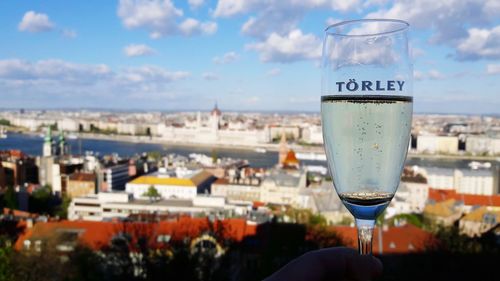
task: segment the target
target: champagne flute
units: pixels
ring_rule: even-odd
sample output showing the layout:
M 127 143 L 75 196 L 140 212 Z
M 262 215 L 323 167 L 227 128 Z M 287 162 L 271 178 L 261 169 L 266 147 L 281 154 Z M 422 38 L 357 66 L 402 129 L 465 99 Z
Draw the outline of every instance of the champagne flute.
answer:
M 412 89 L 413 83 L 413 71 L 408 52 L 408 23 L 400 20 L 384 19 L 365 19 L 342 22 L 329 26 L 326 30 L 323 44 L 321 110 L 324 144 L 330 172 L 333 178 L 335 189 L 344 204 L 354 217 L 358 231 L 359 254 L 371 254 L 373 230 L 377 216 L 387 207 L 397 190 L 409 146 L 413 107 Z

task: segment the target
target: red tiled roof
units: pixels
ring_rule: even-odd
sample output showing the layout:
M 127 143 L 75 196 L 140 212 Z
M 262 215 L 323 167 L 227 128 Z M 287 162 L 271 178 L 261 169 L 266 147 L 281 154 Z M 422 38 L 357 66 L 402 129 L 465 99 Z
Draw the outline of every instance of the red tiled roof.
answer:
M 374 254 L 399 254 L 413 252 L 419 252 L 424 251 L 427 246 L 434 241 L 433 235 L 430 233 L 410 224 L 399 227 L 390 227 L 385 230 L 383 230 L 377 227 L 374 230 L 373 242 L 372 245 Z M 357 231 L 355 227 L 341 226 L 335 226 L 331 228 L 340 235 L 347 244 L 346 246 L 357 248 Z
M 9 215 L 11 214 L 16 217 L 25 218 L 29 218 L 38 216 L 38 214 L 31 213 L 19 210 L 11 209 L 7 208 L 3 208 L 3 214 L 5 215 Z
M 285 165 L 292 165 L 297 164 L 299 163 L 298 159 L 297 159 L 294 151 L 293 150 L 289 150 L 285 159 L 284 162 Z
M 81 181 L 94 182 L 96 178 L 95 174 L 89 173 L 84 173 L 76 172 L 72 174 L 71 174 L 69 178 L 70 180 L 75 181 Z
M 429 193 L 428 198 L 433 200 L 437 202 L 444 201 L 449 199 L 453 199 L 464 202 L 464 205 L 471 206 L 477 205 L 484 206 L 493 206 L 500 207 L 500 195 L 490 195 L 492 196 L 482 195 L 466 194 L 458 193 L 454 190 L 449 190 L 429 188 Z
M 108 245 L 110 240 L 116 235 L 120 233 L 126 232 L 130 234 L 135 238 L 140 236 L 149 237 L 151 245 L 156 245 L 156 239 L 158 235 L 170 235 L 173 241 L 180 241 L 186 237 L 194 238 L 199 236 L 204 232 L 211 230 L 222 229 L 221 234 L 225 239 L 240 241 L 246 236 L 253 235 L 256 233 L 256 226 L 247 224 L 245 219 L 229 219 L 222 221 L 216 221 L 212 226 L 206 218 L 196 218 L 182 217 L 175 221 L 164 221 L 157 223 L 131 222 L 103 222 L 81 221 L 66 221 L 42 223 L 36 223 L 33 228 L 27 229 L 25 233 L 18 239 L 14 248 L 21 249 L 25 240 L 40 237 L 47 237 L 56 231 L 67 230 L 76 231 L 80 232 L 79 240 L 84 244 L 96 250 Z M 223 226 L 221 229 L 220 224 Z

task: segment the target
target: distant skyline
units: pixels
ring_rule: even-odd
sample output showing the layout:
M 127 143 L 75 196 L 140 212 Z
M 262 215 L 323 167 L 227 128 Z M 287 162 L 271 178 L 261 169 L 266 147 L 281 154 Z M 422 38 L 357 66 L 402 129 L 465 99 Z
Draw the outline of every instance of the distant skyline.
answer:
M 447 1 L 375 0 L 225 0 L 151 1 L 141 0 L 65 2 L 61 0 L 41 1 L 0 1 L 0 35 L 3 39 L 0 45 L 0 108 L 102 108 L 132 110 L 210 110 L 216 101 L 221 109 L 231 111 L 289 111 L 310 112 L 319 110 L 320 82 L 319 62 L 323 30 L 329 24 L 343 20 L 359 18 L 397 18 L 406 20 L 412 25 L 411 42 L 415 73 L 414 94 L 416 112 L 484 114 L 500 114 L 500 0 L 451 0 Z

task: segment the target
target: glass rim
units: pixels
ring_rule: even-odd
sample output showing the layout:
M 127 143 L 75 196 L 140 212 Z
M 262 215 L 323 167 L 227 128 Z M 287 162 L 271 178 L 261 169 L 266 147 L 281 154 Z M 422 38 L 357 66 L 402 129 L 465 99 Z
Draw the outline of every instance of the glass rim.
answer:
M 343 21 L 330 25 L 324 29 L 327 36 L 329 35 L 333 36 L 356 37 L 360 37 L 377 36 L 382 35 L 393 34 L 408 30 L 410 25 L 409 23 L 403 20 L 395 19 L 358 19 L 352 20 Z M 344 26 L 357 23 L 362 23 L 364 22 L 374 22 L 397 23 L 402 25 L 396 27 L 392 30 L 381 32 L 370 33 L 362 34 L 348 34 L 330 31 L 332 29 L 340 26 Z

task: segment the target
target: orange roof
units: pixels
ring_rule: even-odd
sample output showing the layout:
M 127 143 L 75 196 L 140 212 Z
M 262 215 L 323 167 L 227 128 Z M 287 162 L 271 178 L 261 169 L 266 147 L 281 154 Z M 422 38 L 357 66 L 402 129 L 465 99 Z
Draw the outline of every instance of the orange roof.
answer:
M 11 214 L 16 217 L 27 218 L 35 217 L 39 214 L 31 213 L 19 210 L 6 208 L 3 208 L 3 214 L 5 215 L 9 215 Z
M 385 231 L 377 227 L 374 230 L 373 242 L 372 245 L 374 254 L 399 254 L 413 252 L 420 252 L 426 250 L 424 249 L 435 241 L 433 235 L 429 232 L 423 230 L 411 224 L 409 224 L 399 227 L 388 227 Z M 357 231 L 355 227 L 341 226 L 335 226 L 331 228 L 339 234 L 347 244 L 346 246 L 357 248 Z
M 222 221 L 217 221 L 211 225 L 207 218 L 199 218 L 181 217 L 174 221 L 162 221 L 158 223 L 130 222 L 103 222 L 81 221 L 40 222 L 35 224 L 32 228 L 26 230 L 24 234 L 20 236 L 15 245 L 15 249 L 22 249 L 24 241 L 28 239 L 36 239 L 49 236 L 56 231 L 68 230 L 80 232 L 79 238 L 80 242 L 96 250 L 108 245 L 110 240 L 116 235 L 122 232 L 126 232 L 132 235 L 135 240 L 140 236 L 150 237 L 150 245 L 154 246 L 158 235 L 170 235 L 172 240 L 176 241 L 180 241 L 187 237 L 194 238 L 211 229 L 216 230 L 222 225 L 222 236 L 226 239 L 231 239 L 236 241 L 240 241 L 246 236 L 255 235 L 256 231 L 256 225 L 248 225 L 244 219 L 229 219 Z
M 76 172 L 69 176 L 69 180 L 74 181 L 81 181 L 94 182 L 96 178 L 95 174 L 90 173 L 86 173 Z
M 294 165 L 299 163 L 299 161 L 296 157 L 295 152 L 293 150 L 289 150 L 285 159 L 284 162 L 285 165 Z
M 477 205 L 484 206 L 493 206 L 500 207 L 500 195 L 492 195 L 490 196 L 486 195 L 482 195 L 466 194 L 458 193 L 454 190 L 449 190 L 429 188 L 429 193 L 428 198 L 433 200 L 437 202 L 444 201 L 449 199 L 453 199 L 464 202 L 464 205 L 471 206 Z

